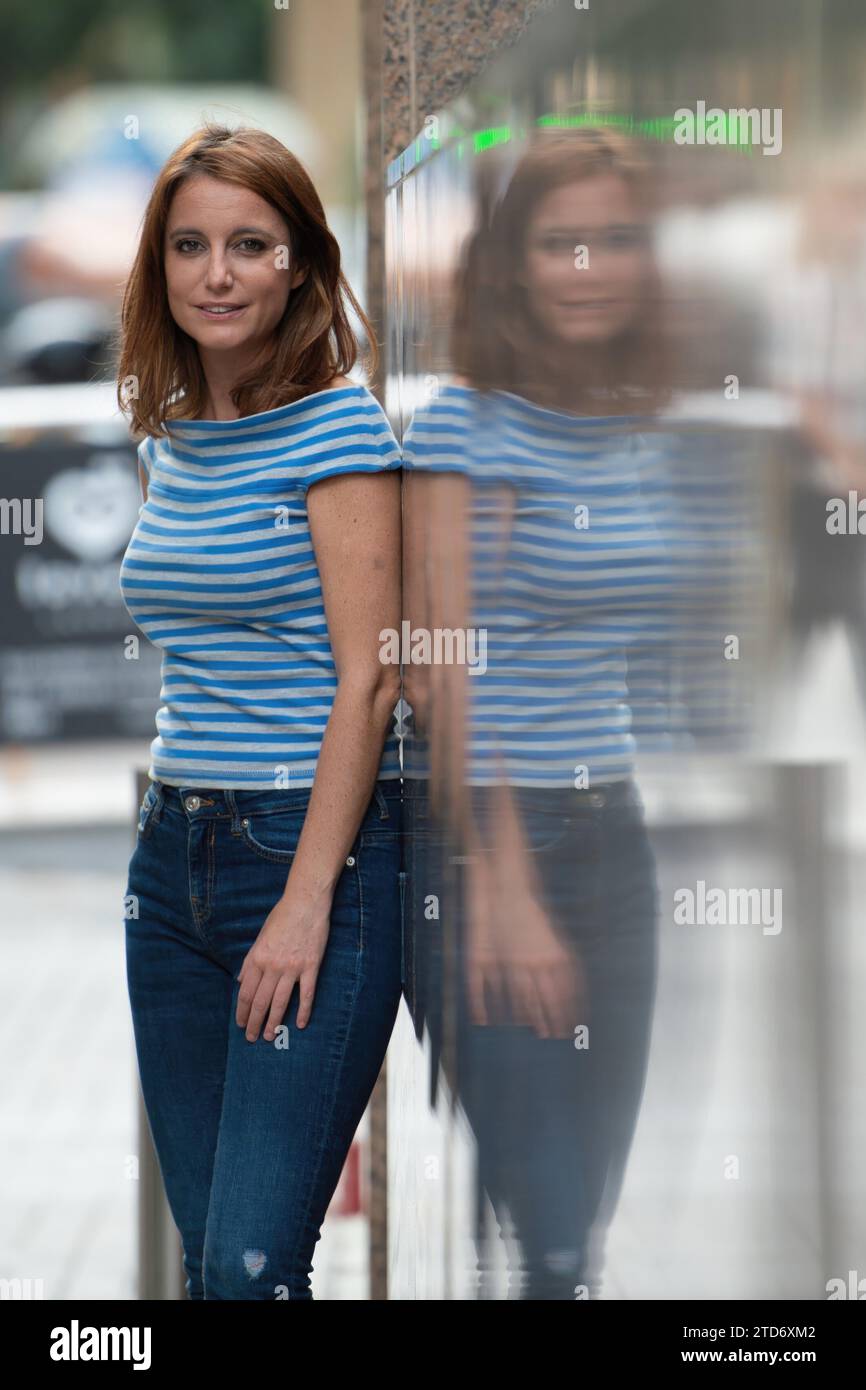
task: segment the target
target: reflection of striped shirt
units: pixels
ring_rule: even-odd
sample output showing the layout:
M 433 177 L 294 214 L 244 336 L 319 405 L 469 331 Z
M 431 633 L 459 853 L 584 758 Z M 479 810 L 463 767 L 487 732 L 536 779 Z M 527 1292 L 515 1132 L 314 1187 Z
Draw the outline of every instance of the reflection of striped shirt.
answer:
M 540 407 L 504 390 L 485 395 L 465 387 L 446 386 L 435 401 L 417 411 L 404 439 L 404 469 L 464 473 L 472 483 L 470 625 L 487 631 L 487 672 L 465 675 L 469 698 L 466 782 L 478 785 L 505 779 L 517 785 L 574 786 L 616 781 L 632 774 L 635 748 L 628 694 L 626 649 L 667 637 L 668 624 L 663 612 L 671 587 L 666 550 L 640 491 L 640 456 L 645 444 L 628 417 L 588 418 Z M 428 775 L 428 746 L 411 732 L 404 746 L 404 776 Z M 484 484 L 511 485 L 513 512 L 508 509 Z M 502 550 L 497 539 L 504 529 L 509 539 Z M 423 493 L 412 504 L 423 507 Z
M 120 586 L 128 611 L 151 642 L 163 649 L 161 701 L 148 775 L 171 785 L 265 789 L 312 785 L 318 754 L 338 683 L 307 515 L 306 491 L 313 484 L 339 473 L 388 471 L 400 467 L 400 453 L 384 412 L 366 387 L 354 385 L 319 392 L 289 405 L 230 421 L 168 421 L 168 438 L 143 440 L 138 452 L 148 478 L 148 495 L 121 565 Z M 379 777 L 400 777 L 398 739 L 391 733 L 385 743 Z

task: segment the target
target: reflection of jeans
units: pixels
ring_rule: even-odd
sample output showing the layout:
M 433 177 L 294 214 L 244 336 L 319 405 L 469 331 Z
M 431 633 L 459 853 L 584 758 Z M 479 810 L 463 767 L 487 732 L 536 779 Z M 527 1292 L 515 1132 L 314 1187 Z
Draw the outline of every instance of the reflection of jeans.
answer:
M 862 704 L 866 707 L 866 562 L 862 536 L 855 534 L 830 534 L 827 530 L 827 504 L 829 493 L 814 480 L 793 487 L 790 502 L 791 546 L 794 580 L 791 607 L 792 634 L 799 649 L 813 628 L 837 621 L 844 623 L 849 641 Z M 837 494 L 847 502 L 848 489 L 840 486 Z
M 423 785 L 410 787 L 404 812 L 412 850 L 407 910 L 407 999 L 426 1020 L 434 1051 L 457 1092 L 476 1139 L 478 1189 L 487 1192 L 502 1227 L 508 1214 L 521 1250 L 521 1279 L 514 1270 L 512 1283 L 522 1299 L 574 1299 L 577 1284 L 595 1285 L 598 1273 L 593 1256 L 618 1199 L 643 1090 L 655 989 L 657 893 L 654 862 L 636 789 L 630 782 L 588 791 L 513 788 L 527 844 L 541 878 L 543 902 L 555 929 L 581 960 L 587 983 L 588 1013 L 573 1022 L 589 1026 L 580 1049 L 573 1038 L 541 1038 L 531 1028 L 500 1023 L 479 1027 L 469 1018 L 465 985 L 466 945 L 462 882 L 429 819 Z M 425 920 L 422 903 L 433 892 L 442 896 L 439 924 Z M 481 788 L 475 794 L 476 820 L 486 822 L 485 796 Z M 478 1236 L 481 1267 L 487 1262 Z
M 137 842 L 129 867 L 126 939 L 128 984 L 143 1096 L 172 1214 L 182 1236 L 190 1299 L 310 1299 L 311 1256 L 331 1197 L 384 1056 L 399 1004 L 401 979 L 400 852 L 400 782 L 379 780 L 334 892 L 327 946 L 318 975 L 310 1021 L 297 1030 L 297 986 L 274 1042 L 249 1042 L 235 1020 L 239 971 L 269 912 L 282 895 L 309 801 L 309 789 L 233 791 L 151 784 L 142 803 Z

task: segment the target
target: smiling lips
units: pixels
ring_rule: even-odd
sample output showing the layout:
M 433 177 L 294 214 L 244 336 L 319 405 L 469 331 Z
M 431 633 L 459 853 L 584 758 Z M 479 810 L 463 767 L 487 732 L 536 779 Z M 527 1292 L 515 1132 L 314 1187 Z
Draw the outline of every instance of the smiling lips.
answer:
M 617 302 L 612 299 L 599 299 L 595 300 L 565 301 L 558 301 L 559 309 L 585 311 L 601 311 L 612 307 Z
M 230 319 L 235 317 L 247 307 L 246 305 L 229 305 L 213 303 L 198 304 L 196 307 L 209 319 Z

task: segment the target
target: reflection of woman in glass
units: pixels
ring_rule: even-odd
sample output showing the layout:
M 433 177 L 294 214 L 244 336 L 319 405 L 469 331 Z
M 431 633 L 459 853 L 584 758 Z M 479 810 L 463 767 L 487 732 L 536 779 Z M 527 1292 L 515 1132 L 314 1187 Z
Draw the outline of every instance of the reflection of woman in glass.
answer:
M 639 486 L 645 443 L 637 428 L 663 399 L 657 286 L 649 248 L 646 174 L 624 141 L 606 132 L 583 130 L 542 136 L 519 163 L 502 197 L 470 240 L 458 282 L 452 351 L 458 379 L 415 415 L 404 445 L 408 503 L 406 609 L 412 628 L 473 629 L 486 636 L 486 671 L 446 664 L 407 667 L 406 696 L 414 711 L 415 733 L 406 748 L 408 832 L 415 840 L 409 897 L 412 931 L 409 1000 L 424 1016 L 477 1140 L 479 1185 L 490 1197 L 503 1232 L 507 1213 L 521 1248 L 522 1298 L 580 1298 L 596 1283 L 603 1231 L 618 1196 L 644 1083 L 655 975 L 655 870 L 632 773 L 635 750 L 625 652 L 656 637 L 668 584 L 664 549 Z M 437 862 L 426 825 L 444 826 L 447 853 Z M 431 896 L 442 899 L 440 925 L 428 919 Z M 457 975 L 451 989 L 447 964 L 453 938 Z M 448 866 L 457 861 L 460 877 L 452 892 Z

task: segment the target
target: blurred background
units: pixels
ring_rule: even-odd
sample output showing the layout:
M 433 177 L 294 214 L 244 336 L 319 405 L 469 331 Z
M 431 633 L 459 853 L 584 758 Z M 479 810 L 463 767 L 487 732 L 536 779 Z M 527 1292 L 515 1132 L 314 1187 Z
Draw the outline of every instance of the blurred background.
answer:
M 866 898 L 866 515 L 857 527 L 866 488 L 866 82 L 866 14 L 857 0 L 606 0 L 584 8 L 571 1 L 288 0 L 285 6 L 71 0 L 50 17 L 0 1 L 0 458 L 2 498 L 44 497 L 45 535 L 38 547 L 5 530 L 0 538 L 0 862 L 3 1026 L 1 1277 L 40 1280 L 46 1299 L 180 1297 L 178 1254 L 142 1126 L 125 985 L 121 897 L 159 692 L 157 652 L 127 659 L 130 628 L 116 574 L 140 504 L 134 452 L 116 408 L 109 344 L 150 183 L 170 151 L 207 114 L 267 128 L 308 164 L 342 248 L 346 270 L 386 349 L 379 390 L 399 439 L 453 382 L 454 276 L 468 237 L 501 197 L 532 138 L 543 129 L 615 128 L 633 139 L 654 172 L 652 243 L 668 335 L 671 396 L 654 428 L 659 473 L 642 480 L 655 526 L 681 559 L 679 601 L 658 616 L 666 637 L 629 653 L 638 782 L 659 870 L 659 968 L 645 1086 L 619 1200 L 605 1219 L 603 1298 L 822 1299 L 832 1278 L 866 1277 L 866 1091 L 859 1025 L 866 999 L 862 905 Z M 506 1297 L 522 1267 L 507 1220 L 478 1183 L 478 1141 L 456 1085 L 455 974 L 445 968 L 437 1019 L 418 1008 L 431 947 L 447 961 L 449 904 L 457 911 L 459 842 L 409 860 L 416 882 L 408 901 L 406 992 L 383 1076 L 325 1226 L 312 1282 L 316 1298 L 468 1299 Z M 732 890 L 760 885 L 783 893 L 784 929 L 676 924 L 673 893 L 700 880 Z M 779 148 L 707 138 L 677 143 L 675 112 L 766 111 Z M 425 513 L 423 546 L 407 528 L 407 580 L 444 548 L 452 527 Z M 422 782 L 429 769 L 409 708 L 404 771 Z M 425 876 L 435 873 L 444 908 L 438 928 L 423 915 Z M 827 531 L 827 502 L 842 500 L 846 528 Z M 720 656 L 720 636 L 740 637 L 735 661 Z

